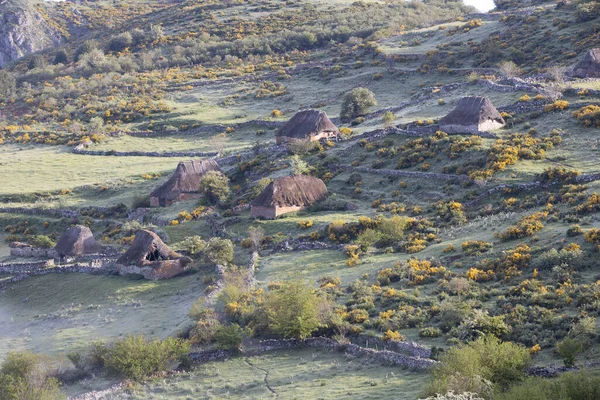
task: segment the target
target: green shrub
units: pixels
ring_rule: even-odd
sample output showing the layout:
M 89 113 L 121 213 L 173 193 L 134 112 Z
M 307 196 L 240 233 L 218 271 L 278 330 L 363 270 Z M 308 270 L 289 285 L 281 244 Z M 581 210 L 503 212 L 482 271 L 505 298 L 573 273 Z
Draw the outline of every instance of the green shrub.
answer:
M 243 334 L 241 329 L 239 325 L 234 323 L 226 326 L 221 326 L 215 333 L 214 338 L 218 346 L 223 349 L 230 349 L 237 350 L 239 349 L 243 339 Z
M 419 332 L 419 336 L 423 338 L 432 338 L 439 337 L 443 334 L 439 328 L 431 327 L 425 327 L 427 328 L 422 328 Z
M 5 400 L 49 400 L 64 399 L 67 397 L 59 391 L 59 381 L 50 375 L 56 372 L 51 369 L 51 361 L 48 357 L 27 352 L 9 352 L 0 366 L 0 399 Z
M 523 380 L 530 361 L 529 351 L 525 347 L 509 342 L 501 342 L 496 338 L 490 336 L 453 348 L 444 353 L 440 358 L 441 363 L 434 369 L 432 381 L 426 390 L 427 394 L 444 393 L 451 391 L 458 393 L 469 392 L 479 393 L 483 397 L 491 397 L 495 389 L 505 389 Z
M 132 35 L 128 32 L 126 32 L 113 37 L 109 41 L 107 46 L 108 50 L 116 52 L 120 52 L 131 46 L 133 42 Z
M 50 238 L 48 236 L 42 235 L 37 235 L 30 241 L 33 246 L 47 249 L 55 247 L 56 243 Z
M 34 54 L 30 59 L 28 63 L 28 67 L 29 69 L 42 68 L 46 67 L 47 64 L 45 59 L 43 55 L 38 54 Z
M 563 359 L 565 366 L 570 367 L 574 366 L 576 356 L 582 352 L 583 352 L 583 344 L 578 340 L 570 338 L 565 338 L 563 341 L 558 343 L 556 347 L 557 351 Z
M 582 371 L 578 372 L 570 372 L 562 374 L 557 379 L 530 378 L 519 384 L 514 386 L 504 393 L 500 393 L 493 399 L 502 400 L 583 400 L 596 399 L 600 398 L 600 376 L 589 371 Z
M 132 209 L 142 208 L 146 208 L 150 207 L 150 196 L 148 195 L 135 195 L 132 201 Z
M 202 177 L 200 185 L 204 193 L 208 200 L 214 203 L 226 201 L 230 194 L 229 179 L 222 173 L 218 171 L 209 171 Z
M 195 235 L 197 236 L 186 237 L 181 243 L 181 247 L 189 254 L 193 256 L 205 251 L 207 247 L 207 243 L 203 240 L 202 240 L 201 236 Z
M 269 330 L 281 337 L 286 338 L 296 338 L 303 339 L 309 337 L 321 324 L 319 317 L 319 305 L 322 301 L 311 287 L 299 281 L 289 281 L 281 284 L 279 288 L 274 289 L 268 292 L 264 304 L 264 311 L 267 317 Z
M 213 264 L 226 265 L 233 261 L 234 251 L 233 243 L 228 239 L 221 239 L 213 236 L 207 244 L 204 252 L 206 261 Z
M 172 338 L 168 338 L 164 340 L 149 340 L 141 336 L 131 336 L 124 339 L 116 341 L 113 346 L 110 346 L 105 361 L 105 367 L 114 374 L 128 379 L 139 380 L 149 377 L 157 372 L 168 371 L 176 367 L 180 359 L 189 352 L 189 344 L 179 339 Z
M 342 101 L 340 117 L 344 120 L 348 121 L 367 113 L 369 109 L 377 104 L 374 94 L 369 89 L 358 87 L 345 94 Z
M 99 43 L 95 40 L 85 40 L 81 46 L 77 48 L 76 52 L 75 53 L 75 61 L 79 61 L 83 55 L 87 54 L 95 50 L 99 49 Z
M 60 49 L 55 55 L 53 62 L 54 65 L 61 64 L 66 64 L 69 62 L 69 58 L 67 53 L 64 49 Z
M 0 69 L 0 101 L 5 100 L 15 94 L 16 90 L 16 80 L 13 74 L 9 71 Z
M 580 225 L 573 225 L 569 227 L 566 233 L 566 234 L 568 237 L 572 237 L 580 235 L 583 233 L 582 229 Z

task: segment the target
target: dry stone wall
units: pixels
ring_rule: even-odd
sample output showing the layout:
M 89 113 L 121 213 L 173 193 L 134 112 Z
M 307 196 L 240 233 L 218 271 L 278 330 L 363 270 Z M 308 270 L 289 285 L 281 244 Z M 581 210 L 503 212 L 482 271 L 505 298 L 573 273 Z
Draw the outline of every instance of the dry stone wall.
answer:
M 274 339 L 261 341 L 259 345 L 259 351 L 266 352 L 281 349 L 285 349 L 303 347 L 312 347 L 344 352 L 345 354 L 359 358 L 365 358 L 370 361 L 377 362 L 399 366 L 416 370 L 428 370 L 439 363 L 433 359 L 410 356 L 389 350 L 384 350 L 380 351 L 368 348 L 365 348 L 355 344 L 342 344 L 332 339 L 320 337 L 321 338 L 310 338 L 303 341 L 295 339 L 280 340 Z
M 414 171 L 393 170 L 385 169 L 377 169 L 365 167 L 354 167 L 347 165 L 332 165 L 332 169 L 341 169 L 347 171 L 352 171 L 375 174 L 375 175 L 394 176 L 412 178 L 416 178 L 433 179 L 449 181 L 468 181 L 471 179 L 466 175 L 447 174 L 439 173 L 433 173 Z

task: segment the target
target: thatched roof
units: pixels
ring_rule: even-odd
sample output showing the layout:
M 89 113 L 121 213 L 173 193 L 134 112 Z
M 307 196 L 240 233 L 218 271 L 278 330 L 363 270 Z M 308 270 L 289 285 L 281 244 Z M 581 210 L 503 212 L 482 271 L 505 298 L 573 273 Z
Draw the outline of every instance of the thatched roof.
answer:
M 464 97 L 459 100 L 455 108 L 449 114 L 442 118 L 439 122 L 440 125 L 462 125 L 466 126 L 471 125 L 477 125 L 488 120 L 492 120 L 504 124 L 504 120 L 500 114 L 488 98 L 476 96 L 471 97 Z
M 269 184 L 257 198 L 252 201 L 251 205 L 256 206 L 269 207 L 306 206 L 310 205 L 327 197 L 328 193 L 324 182 L 316 177 L 304 175 L 290 176 L 277 178 Z
M 600 75 L 600 48 L 596 48 L 588 51 L 580 61 L 575 65 L 574 70 L 575 75 L 585 77 L 589 74 L 596 76 Z
M 207 160 L 192 160 L 179 163 L 173 175 L 166 182 L 151 193 L 151 197 L 157 197 L 172 200 L 177 199 L 181 193 L 192 193 L 199 192 L 200 188 L 200 181 L 207 171 L 220 171 L 217 162 L 211 158 Z
M 67 230 L 62 236 L 55 247 L 56 252 L 61 256 L 74 256 L 88 254 L 94 254 L 100 252 L 101 246 L 95 239 L 92 232 L 87 226 L 77 225 Z
M 323 111 L 312 109 L 306 109 L 298 112 L 276 133 L 276 137 L 281 137 L 281 136 L 298 139 L 305 139 L 323 132 L 330 132 L 333 134 L 338 134 L 339 132 L 338 128 L 333 124 L 325 112 Z
M 146 266 L 158 261 L 171 260 L 177 260 L 183 256 L 173 251 L 166 245 L 164 243 L 156 233 L 146 230 L 137 231 L 133 242 L 129 249 L 117 260 L 117 264 L 124 265 L 129 265 Z

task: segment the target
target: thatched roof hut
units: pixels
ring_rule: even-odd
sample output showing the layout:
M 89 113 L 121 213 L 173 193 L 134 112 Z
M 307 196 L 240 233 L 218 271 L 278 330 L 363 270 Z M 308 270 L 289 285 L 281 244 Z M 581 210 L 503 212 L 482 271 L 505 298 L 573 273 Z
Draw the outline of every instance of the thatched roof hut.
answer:
M 586 78 L 591 77 L 600 77 L 600 48 L 595 48 L 588 51 L 584 56 L 575 66 L 572 71 L 572 75 L 576 77 Z
M 156 233 L 146 230 L 138 230 L 131 246 L 116 262 L 118 270 L 122 274 L 135 274 L 142 275 L 146 278 L 151 280 L 166 279 L 172 277 L 181 273 L 188 269 L 192 261 L 191 259 L 171 250 L 160 238 Z
M 461 98 L 453 110 L 439 121 L 440 129 L 447 133 L 468 133 L 475 134 L 490 131 L 504 126 L 505 122 L 503 118 L 488 98 L 476 96 Z
M 92 232 L 88 227 L 81 225 L 77 225 L 67 230 L 61 237 L 55 247 L 56 251 L 60 257 L 69 256 L 78 256 L 97 253 L 101 251 L 101 245 L 96 240 Z
M 332 122 L 324 111 L 313 109 L 306 109 L 298 112 L 281 128 L 276 133 L 276 144 L 289 142 L 291 140 L 317 141 L 318 140 L 335 137 L 339 134 L 339 130 Z
M 280 215 L 291 212 L 297 211 L 305 208 L 318 201 L 325 199 L 328 194 L 326 186 L 322 180 L 312 176 L 302 175 L 296 176 L 289 176 L 277 178 L 269 184 L 257 198 L 252 201 L 251 206 L 251 210 L 252 216 L 273 219 Z
M 208 171 L 220 171 L 217 162 L 211 158 L 207 160 L 192 160 L 179 163 L 173 175 L 162 185 L 153 191 L 150 196 L 150 203 L 152 207 L 167 206 L 177 201 L 192 198 L 196 198 L 200 196 L 200 186 L 202 178 Z

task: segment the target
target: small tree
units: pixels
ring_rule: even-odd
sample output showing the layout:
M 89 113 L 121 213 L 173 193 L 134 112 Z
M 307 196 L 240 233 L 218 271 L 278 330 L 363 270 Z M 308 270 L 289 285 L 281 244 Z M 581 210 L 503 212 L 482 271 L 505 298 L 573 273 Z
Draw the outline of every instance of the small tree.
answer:
M 234 323 L 226 326 L 222 326 L 215 332 L 214 338 L 218 346 L 223 349 L 239 350 L 243 339 L 243 333 L 239 325 Z
M 117 342 L 110 348 L 106 357 L 105 365 L 107 369 L 117 375 L 122 376 L 128 379 L 139 380 L 148 377 L 157 372 L 167 371 L 172 369 L 178 363 L 181 358 L 189 352 L 189 344 L 181 339 L 169 338 L 162 341 L 158 340 L 149 340 L 141 336 L 131 336 Z
M 55 56 L 53 62 L 54 65 L 61 64 L 67 64 L 69 61 L 68 55 L 66 51 L 63 49 L 62 49 L 58 51 Z
M 87 54 L 95 50 L 99 49 L 99 45 L 97 41 L 95 40 L 87 40 L 83 42 L 83 44 L 76 50 L 75 55 L 75 61 L 79 61 L 83 55 Z
M 456 393 L 475 392 L 486 398 L 490 398 L 494 391 L 494 387 L 504 390 L 516 382 L 522 381 L 525 377 L 525 372 L 530 362 L 530 354 L 527 348 L 510 342 L 501 342 L 492 335 L 448 350 L 440 359 L 441 363 L 433 370 L 433 380 L 426 390 L 427 395 L 452 391 Z
M 345 94 L 342 100 L 341 113 L 340 115 L 342 119 L 348 121 L 366 113 L 369 109 L 377 104 L 375 96 L 369 89 L 358 87 Z
M 104 126 L 104 120 L 100 117 L 96 116 L 91 118 L 88 124 L 88 128 L 91 133 L 96 133 L 101 132 Z
M 266 297 L 264 305 L 264 310 L 268 320 L 268 327 L 274 333 L 284 338 L 293 338 L 304 339 L 308 337 L 320 326 L 319 313 L 319 307 L 320 299 L 312 288 L 300 281 L 295 280 L 283 283 L 280 287 L 269 292 Z
M 16 91 L 16 80 L 13 74 L 6 70 L 0 70 L 0 101 L 5 100 L 13 95 Z
M 113 37 L 109 40 L 108 45 L 108 50 L 116 52 L 120 52 L 131 46 L 133 42 L 132 33 L 126 32 Z
M 392 126 L 395 119 L 395 116 L 393 112 L 389 111 L 383 115 L 382 120 L 383 124 L 385 128 L 388 128 Z
M 181 244 L 182 248 L 188 252 L 192 256 L 196 255 L 204 251 L 207 247 L 207 243 L 203 240 L 202 240 L 201 236 L 196 235 L 196 236 L 187 237 Z
M 575 360 L 577 355 L 583 352 L 583 344 L 579 340 L 568 338 L 566 338 L 562 341 L 557 344 L 556 348 L 558 352 L 563 358 L 564 363 L 566 367 L 570 367 L 574 366 Z
M 43 55 L 38 54 L 34 54 L 30 59 L 28 63 L 28 67 L 31 71 L 31 69 L 39 68 L 43 68 L 47 65 L 46 60 Z
M 218 171 L 209 171 L 202 177 L 201 184 L 202 190 L 208 200 L 214 203 L 226 201 L 230 194 L 229 179 L 222 173 Z
M 508 78 L 512 78 L 520 75 L 521 71 L 519 67 L 512 61 L 504 61 L 506 62 L 502 62 L 499 66 L 500 71 L 504 76 Z
M 207 261 L 214 264 L 225 265 L 230 264 L 233 260 L 234 252 L 233 243 L 228 239 L 221 239 L 216 237 L 212 237 L 208 243 L 205 250 L 205 257 Z
M 290 161 L 291 171 L 293 175 L 301 175 L 306 174 L 309 170 L 307 163 L 301 159 L 299 155 L 294 155 L 290 157 Z

